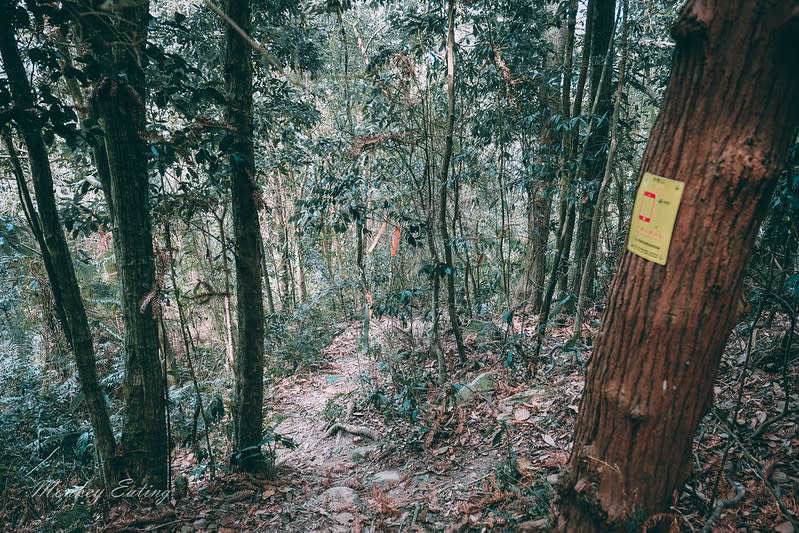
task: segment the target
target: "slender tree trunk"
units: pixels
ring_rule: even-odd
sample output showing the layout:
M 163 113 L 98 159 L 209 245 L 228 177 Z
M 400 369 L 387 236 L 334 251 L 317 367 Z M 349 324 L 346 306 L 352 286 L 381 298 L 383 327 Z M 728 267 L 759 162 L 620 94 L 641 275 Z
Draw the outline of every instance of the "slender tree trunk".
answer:
M 548 163 L 556 158 L 556 153 L 562 140 L 562 135 L 551 126 L 551 122 L 547 120 L 541 131 L 539 155 L 543 169 L 536 177 L 530 176 L 526 187 L 528 201 L 527 226 L 527 242 L 524 263 L 524 268 L 515 296 L 517 302 L 526 301 L 525 308 L 537 313 L 541 310 L 545 289 L 546 261 L 546 251 L 549 240 L 549 228 L 552 211 L 552 187 L 555 175 L 554 165 Z M 569 23 L 569 14 L 559 27 L 555 26 L 546 31 L 546 39 L 552 48 L 552 53 L 548 53 L 545 59 L 545 66 L 553 74 L 548 74 L 540 85 L 540 97 L 542 108 L 548 118 L 561 114 L 562 98 L 562 90 L 554 90 L 550 85 L 548 79 L 557 72 L 571 67 L 571 50 L 567 59 L 566 51 L 574 36 L 568 32 L 574 28 Z M 522 143 L 524 155 L 530 153 L 529 142 L 524 134 Z M 547 9 L 555 16 L 560 5 L 556 3 L 548 5 Z M 526 161 L 524 166 L 528 167 L 530 163 Z M 528 159 L 530 155 L 525 155 L 523 159 Z
M 72 333 L 67 319 L 61 292 L 54 283 L 58 275 L 46 243 L 40 222 L 39 215 L 35 208 L 30 194 L 22 165 L 9 132 L 3 132 L 3 142 L 10 159 L 17 186 L 20 201 L 27 221 L 41 251 L 42 259 L 50 284 L 56 314 L 64 336 L 72 350 Z
M 300 302 L 304 303 L 308 301 L 308 297 L 306 280 L 306 276 L 304 264 L 304 254 L 302 248 L 302 244 L 296 233 L 294 234 L 295 253 L 297 260 L 297 281 L 299 288 L 300 298 Z
M 627 180 L 626 172 L 620 172 L 616 182 L 615 193 L 615 201 L 617 209 L 618 219 L 618 225 L 616 229 L 614 245 L 612 249 L 613 253 L 613 257 L 616 257 L 619 247 L 623 246 L 626 233 L 626 221 L 628 218 L 626 212 L 625 189 Z
M 568 293 L 568 260 L 570 255 L 575 222 L 571 221 L 571 229 L 564 236 L 563 231 L 567 218 L 567 214 L 572 208 L 576 193 L 573 189 L 574 185 L 575 170 L 566 167 L 568 163 L 575 160 L 578 150 L 580 134 L 579 124 L 571 127 L 565 141 L 565 156 L 560 165 L 562 174 L 559 214 L 560 225 L 559 230 L 558 251 L 555 253 L 563 259 L 558 265 L 553 266 L 552 276 L 556 277 L 557 285 L 561 293 Z M 594 1 L 589 5 L 584 36 L 581 60 L 576 87 L 575 97 L 569 109 L 569 97 L 571 86 L 565 84 L 571 80 L 571 70 L 570 65 L 574 42 L 577 8 L 576 0 L 570 0 L 568 25 L 570 34 L 570 40 L 567 44 L 567 60 L 569 68 L 564 72 L 564 85 L 562 89 L 563 117 L 565 121 L 581 115 L 585 88 L 588 76 L 594 29 L 594 18 L 591 11 L 596 6 Z M 545 293 L 544 300 L 548 299 Z
M 605 195 L 611 181 L 615 156 L 618 144 L 618 125 L 624 87 L 627 56 L 626 40 L 627 36 L 627 0 L 623 0 L 624 4 L 622 35 L 622 53 L 618 83 L 616 90 L 610 129 L 610 144 L 606 158 L 604 174 L 593 208 L 589 249 L 583 266 L 578 293 L 578 298 L 573 337 L 579 339 L 581 332 L 588 295 L 588 285 L 593 279 L 593 273 L 596 268 L 596 250 L 599 245 L 599 233 L 601 217 L 604 206 Z
M 228 25 L 226 31 L 225 83 L 228 101 L 225 120 L 234 128 L 233 152 L 231 156 L 231 188 L 237 292 L 238 337 L 236 359 L 236 377 L 234 419 L 234 464 L 243 471 L 261 470 L 272 467 L 264 461 L 260 446 L 263 428 L 264 320 L 260 223 L 256 198 L 259 193 L 255 183 L 255 172 L 252 122 L 253 118 L 252 53 L 250 46 L 234 27 Z M 249 34 L 250 28 L 251 8 L 249 0 L 228 0 L 227 15 L 243 32 Z
M 536 189 L 532 204 L 534 237 L 532 243 L 534 251 L 532 258 L 531 273 L 532 290 L 529 308 L 538 311 L 542 303 L 544 294 L 546 269 L 546 253 L 549 240 L 552 204 L 551 180 L 541 180 L 536 183 Z
M 612 39 L 615 26 L 614 22 L 615 0 L 592 0 L 588 10 L 594 20 L 590 54 L 591 70 L 590 102 L 597 102 L 592 108 L 594 126 L 585 142 L 583 167 L 585 171 L 584 176 L 577 176 L 582 182 L 579 209 L 579 219 L 577 225 L 577 234 L 575 238 L 573 272 L 571 288 L 574 295 L 578 294 L 585 263 L 591 244 L 590 240 L 594 218 L 594 211 L 606 165 L 611 113 L 613 108 L 611 85 L 613 68 Z M 586 272 L 593 282 L 594 271 Z
M 103 394 L 98 383 L 92 337 L 67 243 L 58 216 L 53 187 L 53 182 L 48 153 L 40 130 L 34 120 L 24 120 L 18 125 L 28 149 L 30 168 L 39 211 L 40 234 L 43 256 L 49 257 L 52 270 L 48 272 L 53 290 L 58 293 L 70 344 L 75 354 L 78 374 L 95 437 L 95 444 L 99 455 L 105 488 L 110 488 L 116 481 L 118 472 L 113 461 L 116 445 Z M 0 9 L 0 54 L 11 91 L 14 105 L 19 112 L 25 113 L 34 108 L 33 94 L 18 50 L 14 28 L 10 25 L 13 18 L 8 6 Z M 32 221 L 37 216 L 31 213 Z
M 574 231 L 577 207 L 576 208 L 577 198 L 572 196 L 567 200 L 568 211 L 561 220 L 561 230 L 554 263 L 552 278 L 547 287 L 539 319 L 537 340 L 534 350 L 534 359 L 538 357 L 544 338 L 555 285 L 558 281 L 562 282 L 568 276 L 568 258 Z M 596 109 L 598 105 L 599 95 L 598 92 L 593 102 L 591 115 L 586 130 L 586 136 L 590 138 L 596 119 Z M 586 159 L 586 145 L 584 145 L 574 175 L 581 175 L 583 164 Z M 599 84 L 602 85 L 602 79 L 609 74 L 610 62 L 607 58 L 603 65 Z M 562 182 L 562 194 L 566 194 L 571 178 L 567 175 Z M 574 137 L 577 132 L 573 132 L 571 145 L 572 149 L 577 147 Z M 611 54 L 612 44 L 608 47 L 607 54 Z M 579 107 L 575 102 L 575 111 L 579 111 Z M 611 34 L 615 32 L 615 27 Z M 562 205 L 562 210 L 566 207 Z
M 225 216 L 228 210 L 225 208 L 222 213 L 217 219 L 221 244 L 221 252 L 225 295 L 223 300 L 224 312 L 226 359 L 228 369 L 235 372 L 235 346 L 234 337 L 235 333 L 233 324 L 231 295 L 232 293 L 232 285 L 230 279 L 230 271 L 227 250 L 228 243 L 225 228 Z
M 280 271 L 279 278 L 280 289 L 281 311 L 286 312 L 297 302 L 293 299 L 294 289 L 294 277 L 291 258 L 291 244 L 289 235 L 288 220 L 288 215 L 286 212 L 286 206 L 289 196 L 285 190 L 285 184 L 279 172 L 275 174 L 275 180 L 277 188 L 276 193 L 280 204 L 276 206 L 278 226 L 276 230 L 278 234 L 279 256 L 279 267 Z
M 356 235 L 356 265 L 360 287 L 359 296 L 363 322 L 361 349 L 364 352 L 368 352 L 370 341 L 370 330 L 371 308 L 368 284 L 366 273 L 365 256 L 365 237 L 364 239 L 365 224 L 365 220 L 358 220 L 355 225 Z
M 589 367 L 570 460 L 570 472 L 562 493 L 560 529 L 578 532 L 618 532 L 641 528 L 636 519 L 670 511 L 691 471 L 691 443 L 697 425 L 713 401 L 713 384 L 727 338 L 738 316 L 743 272 L 799 118 L 799 13 L 793 0 L 748 1 L 690 0 L 671 29 L 677 41 L 668 90 L 642 162 L 641 173 L 648 172 L 686 183 L 665 267 L 625 251 L 611 289 L 602 329 Z
M 465 237 L 461 205 L 461 191 L 460 180 L 455 180 L 454 185 L 453 214 L 451 228 L 452 235 L 460 235 L 461 242 L 465 241 Z M 463 283 L 464 297 L 464 301 L 466 308 L 467 317 L 472 318 L 472 304 L 469 286 L 469 280 L 470 260 L 468 247 L 464 247 L 464 252 L 462 256 L 456 246 L 453 250 L 454 255 L 463 263 L 464 267 Z
M 448 29 L 446 49 L 447 53 L 447 93 L 448 97 L 447 120 L 445 139 L 445 145 L 440 176 L 439 197 L 439 229 L 442 236 L 446 277 L 448 304 L 447 308 L 460 359 L 462 363 L 466 361 L 466 352 L 456 304 L 455 278 L 451 240 L 448 225 L 448 214 L 447 205 L 449 176 L 453 150 L 453 139 L 455 116 L 455 53 L 454 34 L 455 0 L 449 0 L 447 6 Z
M 563 275 L 564 266 L 566 262 L 566 255 L 568 248 L 566 241 L 569 240 L 574 231 L 575 215 L 576 209 L 574 203 L 569 203 L 564 218 L 561 222 L 561 231 L 558 238 L 555 256 L 553 262 L 552 273 L 546 289 L 539 314 L 539 320 L 536 333 L 536 341 L 533 353 L 533 358 L 532 362 L 534 371 L 543 344 L 555 289 L 559 279 L 559 275 Z
M 263 279 L 264 288 L 267 301 L 268 312 L 273 315 L 276 311 L 269 272 L 266 261 L 266 246 L 263 239 L 262 239 L 260 244 L 262 261 Z M 265 234 L 264 238 L 269 238 Z
M 546 258 L 546 250 L 549 239 L 549 226 L 551 219 L 552 198 L 549 189 L 553 181 L 542 174 L 536 179 L 530 178 L 526 186 L 528 203 L 527 224 L 527 238 L 524 262 L 524 269 L 515 292 L 515 299 L 517 303 L 525 302 L 523 307 L 536 313 L 540 310 L 545 290 Z

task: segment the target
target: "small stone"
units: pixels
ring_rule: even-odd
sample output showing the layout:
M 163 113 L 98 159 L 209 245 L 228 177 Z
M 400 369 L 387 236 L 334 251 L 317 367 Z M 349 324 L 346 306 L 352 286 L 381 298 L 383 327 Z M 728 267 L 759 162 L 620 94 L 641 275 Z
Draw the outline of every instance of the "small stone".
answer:
M 373 475 L 373 483 L 377 485 L 392 485 L 401 482 L 401 476 L 399 472 L 394 470 L 388 470 L 379 472 Z
M 339 523 L 344 525 L 349 523 L 353 521 L 355 517 L 353 513 L 345 512 L 337 513 L 333 516 L 335 521 Z
M 455 396 L 458 402 L 463 402 L 472 398 L 476 393 L 483 392 L 492 391 L 496 389 L 496 378 L 492 375 L 488 373 L 482 373 L 475 378 L 472 382 L 458 390 Z
M 208 526 L 208 522 L 206 519 L 202 518 L 193 522 L 193 528 L 202 530 L 207 528 Z
M 362 502 L 360 498 L 352 488 L 343 486 L 331 487 L 324 492 L 321 497 L 323 504 L 327 505 L 328 509 L 333 510 L 339 509 L 343 507 L 353 506 L 357 508 L 362 508 Z
M 778 470 L 776 470 L 772 473 L 771 478 L 775 483 L 785 483 L 790 480 L 789 479 L 787 475 L 784 471 Z
M 358 447 L 353 449 L 350 455 L 350 459 L 357 464 L 364 462 L 369 456 L 373 449 L 369 447 Z

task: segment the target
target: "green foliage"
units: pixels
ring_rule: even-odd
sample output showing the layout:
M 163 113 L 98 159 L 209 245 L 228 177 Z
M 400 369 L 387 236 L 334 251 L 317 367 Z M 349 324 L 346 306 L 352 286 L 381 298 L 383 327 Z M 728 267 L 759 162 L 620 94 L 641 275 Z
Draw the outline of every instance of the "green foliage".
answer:
M 300 304 L 292 314 L 277 314 L 268 316 L 268 328 L 265 340 L 265 353 L 272 363 L 267 370 L 275 377 L 293 374 L 304 367 L 314 365 L 324 358 L 322 351 L 329 343 L 336 331 L 335 327 L 330 321 L 325 310 L 317 302 L 313 304 Z
M 93 516 L 88 506 L 84 503 L 75 503 L 67 506 L 56 512 L 52 518 L 52 525 L 44 527 L 44 533 L 57 532 L 80 533 L 86 530 L 86 527 L 93 522 Z
M 196 460 L 201 461 L 207 459 L 207 451 L 203 445 L 202 435 L 212 432 L 226 415 L 226 411 L 223 399 L 228 392 L 224 382 L 218 380 L 199 383 L 199 391 L 196 390 L 194 384 L 190 382 L 183 385 L 171 387 L 169 392 L 171 431 L 173 440 L 183 446 L 193 446 Z M 222 447 L 216 450 L 218 456 Z M 202 413 L 200 407 L 202 401 Z
M 0 353 L 0 439 L 3 443 L 3 449 L 0 453 L 0 490 L 8 497 L 2 518 L 7 524 L 24 516 L 24 506 L 49 504 L 46 497 L 34 505 L 27 496 L 17 497 L 11 495 L 29 494 L 34 486 L 48 480 L 65 480 L 75 477 L 85 479 L 91 478 L 94 469 L 92 436 L 82 408 L 73 401 L 77 395 L 77 384 L 73 379 L 61 384 L 51 383 L 40 364 L 32 360 L 29 353 L 16 354 Z M 72 519 L 72 506 L 62 508 L 66 526 L 51 531 L 71 531 L 92 520 Z
M 378 369 L 389 378 L 386 386 L 376 384 L 369 396 L 369 400 L 375 408 L 389 418 L 396 416 L 415 422 L 420 418 L 427 404 L 426 396 L 432 385 L 427 363 L 431 360 L 431 354 L 426 351 L 402 350 L 395 352 L 387 352 L 384 358 L 378 362 Z
M 328 422 L 335 422 L 341 419 L 346 413 L 347 403 L 352 397 L 353 393 L 344 393 L 340 394 L 337 394 L 328 399 L 322 412 L 322 418 Z

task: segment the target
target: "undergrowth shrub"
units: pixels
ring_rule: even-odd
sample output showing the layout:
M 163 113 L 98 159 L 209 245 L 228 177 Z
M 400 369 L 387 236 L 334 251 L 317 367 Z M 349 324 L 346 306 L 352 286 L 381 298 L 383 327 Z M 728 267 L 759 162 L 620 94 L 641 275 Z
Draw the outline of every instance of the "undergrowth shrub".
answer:
M 271 358 L 271 365 L 267 371 L 276 377 L 281 377 L 292 374 L 304 367 L 314 365 L 324 358 L 322 351 L 329 345 L 336 331 L 335 325 L 331 322 L 329 314 L 315 301 L 309 304 L 300 304 L 292 314 L 277 314 L 268 315 L 267 329 L 265 337 L 265 353 L 267 358 Z
M 94 451 L 90 426 L 84 416 L 82 400 L 74 376 L 63 383 L 49 383 L 40 363 L 18 354 L 2 353 L 0 359 L 0 440 L 3 444 L 0 454 L 0 493 L 4 494 L 4 502 L 0 509 L 0 522 L 8 525 L 26 521 L 53 505 L 46 497 L 34 497 L 35 489 L 39 484 L 56 480 L 64 486 L 91 478 L 94 472 Z

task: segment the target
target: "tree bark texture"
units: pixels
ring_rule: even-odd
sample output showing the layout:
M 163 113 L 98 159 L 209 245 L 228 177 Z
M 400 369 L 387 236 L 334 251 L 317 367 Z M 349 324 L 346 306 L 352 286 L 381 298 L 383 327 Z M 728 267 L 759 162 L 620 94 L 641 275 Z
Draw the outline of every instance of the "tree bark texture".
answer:
M 43 244 L 42 255 L 49 258 L 52 267 L 47 269 L 51 284 L 61 303 L 63 316 L 67 325 L 65 329 L 76 358 L 79 379 L 91 422 L 103 474 L 103 481 L 107 488 L 114 483 L 116 474 L 113 462 L 116 445 L 103 394 L 98 383 L 93 342 L 67 242 L 58 216 L 48 152 L 35 117 L 24 115 L 34 110 L 33 94 L 17 46 L 11 9 L 7 6 L 0 9 L 0 53 L 16 110 L 24 118 L 17 123 L 27 146 L 30 167 L 38 209 L 39 222 Z
M 610 115 L 613 108 L 611 90 L 613 54 L 609 52 L 615 26 L 614 22 L 615 0 L 592 0 L 589 12 L 593 20 L 593 35 L 590 53 L 591 71 L 589 107 L 596 116 L 593 121 L 595 125 L 586 140 L 584 168 L 586 172 L 582 178 L 581 194 L 575 248 L 574 274 L 571 292 L 576 295 L 580 285 L 586 259 L 589 252 L 592 226 L 594 222 L 594 207 L 597 202 L 598 190 L 603 179 L 609 141 Z M 594 273 L 592 270 L 589 274 L 589 282 L 593 280 Z M 596 106 L 592 105 L 596 98 Z M 603 76 L 603 69 L 607 70 Z
M 82 39 L 91 46 L 106 71 L 88 99 L 88 115 L 99 120 L 103 133 L 102 143 L 93 144 L 95 162 L 113 223 L 114 247 L 119 276 L 125 333 L 124 417 L 122 439 L 125 467 L 137 486 L 151 485 L 164 489 L 168 483 L 169 446 L 166 426 L 164 373 L 160 362 L 158 324 L 159 288 L 156 283 L 151 218 L 149 203 L 148 147 L 144 137 L 146 126 L 146 78 L 144 68 L 149 12 L 149 0 L 139 2 L 112 4 L 106 8 L 74 11 Z
M 448 211 L 447 204 L 449 179 L 453 152 L 453 141 L 455 114 L 455 0 L 449 0 L 447 6 L 448 30 L 446 44 L 447 68 L 447 95 L 448 103 L 444 153 L 442 157 L 442 166 L 440 175 L 439 200 L 439 229 L 441 233 L 446 271 L 447 303 L 447 309 L 461 362 L 466 362 L 466 350 L 457 310 L 455 283 L 455 270 L 452 251 L 452 244 L 448 224 Z
M 601 332 L 589 369 L 570 461 L 570 472 L 562 494 L 560 527 L 563 531 L 614 532 L 642 526 L 633 519 L 669 511 L 690 473 L 691 440 L 701 418 L 713 402 L 713 384 L 728 335 L 736 321 L 742 274 L 799 117 L 799 10 L 793 0 L 746 1 L 692 0 L 685 5 L 671 31 L 677 40 L 670 81 L 658 121 L 651 134 L 640 170 L 686 183 L 665 267 L 625 251 L 612 286 Z
M 124 389 L 125 411 L 122 439 L 126 465 L 133 480 L 140 486 L 148 483 L 164 488 L 167 482 L 168 446 L 165 417 L 164 378 L 160 362 L 157 314 L 160 310 L 156 283 L 151 220 L 149 206 L 149 186 L 146 145 L 143 139 L 145 107 L 140 94 L 124 79 L 104 78 L 94 90 L 91 105 L 101 119 L 110 176 L 110 197 L 114 206 L 113 215 L 116 259 L 119 275 L 125 333 L 125 366 Z
M 235 28 L 228 26 L 226 32 L 225 82 L 228 99 L 225 121 L 234 129 L 233 151 L 230 157 L 231 171 L 231 189 L 237 293 L 238 340 L 236 346 L 236 372 L 234 423 L 234 446 L 236 467 L 246 471 L 261 469 L 264 464 L 259 444 L 262 438 L 263 424 L 264 320 L 262 275 L 261 238 L 257 198 L 260 194 L 255 184 L 255 173 L 252 118 L 253 99 L 251 50 L 249 44 Z M 249 0 L 228 0 L 227 15 L 245 33 L 249 34 L 251 11 Z

